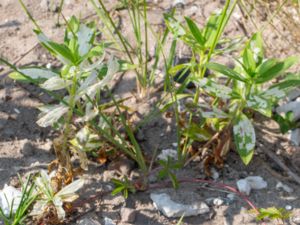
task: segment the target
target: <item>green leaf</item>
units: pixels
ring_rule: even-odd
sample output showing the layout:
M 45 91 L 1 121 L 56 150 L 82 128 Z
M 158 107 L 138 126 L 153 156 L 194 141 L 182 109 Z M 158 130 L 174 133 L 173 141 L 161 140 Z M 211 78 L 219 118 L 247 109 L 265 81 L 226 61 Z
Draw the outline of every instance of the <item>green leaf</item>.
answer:
M 122 71 L 133 70 L 137 68 L 138 66 L 139 65 L 132 64 L 124 60 L 119 60 L 118 62 L 120 66 L 119 70 Z
M 298 79 L 294 79 L 296 80 L 286 80 L 271 86 L 270 89 L 276 88 L 280 90 L 285 90 L 290 88 L 299 87 L 300 85 L 300 80 Z
M 71 85 L 72 83 L 72 81 L 63 79 L 58 76 L 54 77 L 52 77 L 40 85 L 41 88 L 51 91 L 54 91 L 63 89 Z
M 217 35 L 217 31 L 220 21 L 220 15 L 222 14 L 218 14 L 214 13 L 209 18 L 207 23 L 204 28 L 203 32 L 205 40 L 206 40 L 205 47 L 212 47 L 212 45 L 216 35 Z
M 253 156 L 256 139 L 254 127 L 246 115 L 242 114 L 240 114 L 235 120 L 233 126 L 234 141 L 238 152 L 243 162 L 247 165 L 251 160 Z
M 76 64 L 76 60 L 73 55 L 73 54 L 69 48 L 65 45 L 64 44 L 60 44 L 53 42 L 41 32 L 36 32 L 39 40 L 45 48 L 46 48 L 55 56 L 62 62 L 65 64 L 72 64 L 70 63 Z
M 169 176 L 170 178 L 174 189 L 178 189 L 179 185 L 176 175 L 172 173 L 169 173 Z
M 184 130 L 183 134 L 187 137 L 192 138 L 190 139 L 195 140 L 201 142 L 209 140 L 212 136 L 208 131 L 207 129 L 203 128 L 198 126 L 198 124 L 192 123 L 188 128 Z
M 186 35 L 186 32 L 182 25 L 181 25 L 179 21 L 178 21 L 170 14 L 164 14 L 164 16 L 165 22 L 167 26 L 170 31 L 175 37 L 175 38 L 179 37 L 183 37 L 181 36 Z
M 212 63 L 207 63 L 206 66 L 209 69 L 220 73 L 232 79 L 237 80 L 244 82 L 247 82 L 247 80 L 238 73 L 231 69 L 223 65 L 216 63 L 214 63 L 210 62 Z
M 278 62 L 274 64 L 274 62 L 272 63 L 269 61 L 264 62 L 261 66 L 263 68 L 258 68 L 258 72 L 257 77 L 255 80 L 255 82 L 259 84 L 262 83 L 269 81 L 278 76 L 284 72 L 292 66 L 298 62 L 299 58 L 297 57 L 288 57 L 288 58 L 281 62 Z M 266 65 L 263 64 L 268 64 Z
M 120 186 L 118 187 L 117 187 L 113 190 L 111 194 L 114 196 L 114 195 L 118 195 L 117 194 L 122 192 L 125 188 L 124 186 Z
M 169 74 L 173 75 L 173 76 L 177 74 L 178 72 L 183 70 L 189 66 L 191 64 L 179 64 L 169 69 Z
M 243 58 L 243 62 L 246 69 L 247 67 L 248 76 L 249 74 L 251 78 L 252 77 L 254 73 L 252 72 L 255 71 L 256 67 L 256 62 L 254 58 L 254 55 L 250 49 L 245 49 L 244 51 Z
M 253 94 L 255 95 L 250 95 L 248 99 L 247 100 L 247 107 L 254 109 L 254 110 L 259 112 L 268 117 L 271 117 L 272 115 L 272 106 L 271 101 L 268 101 L 270 100 L 264 98 L 264 97 L 260 95 L 257 95 Z
M 257 220 L 261 220 L 265 218 L 268 218 L 273 220 L 276 219 L 280 219 L 284 220 L 289 218 L 291 216 L 291 212 L 289 212 L 286 210 L 282 208 L 277 209 L 276 207 L 270 207 L 268 208 L 260 208 L 259 211 L 260 214 L 257 216 Z
M 79 54 L 81 57 L 89 53 L 90 48 L 91 50 L 92 45 L 92 41 L 94 37 L 95 33 L 94 29 L 92 29 L 89 27 L 83 24 L 81 24 L 77 33 L 78 43 L 79 48 L 78 49 Z
M 45 69 L 31 67 L 29 68 L 19 68 L 18 71 L 20 72 L 13 72 L 9 74 L 9 77 L 12 79 L 19 81 L 27 81 L 43 79 L 48 79 L 53 77 L 58 76 L 58 74 L 49 70 Z
M 187 17 L 185 17 L 185 19 L 191 32 L 193 36 L 196 40 L 201 46 L 204 46 L 205 42 L 205 40 L 201 33 L 201 32 L 197 26 L 194 22 L 194 21 Z
M 248 72 L 250 72 L 250 76 L 254 75 L 256 73 L 254 73 L 256 69 L 257 65 L 260 65 L 262 61 L 264 56 L 263 49 L 263 45 L 262 40 L 261 33 L 255 33 L 251 38 L 247 43 L 247 44 L 244 49 L 242 57 L 243 57 L 243 63 L 245 67 L 246 67 Z
M 196 84 L 194 85 L 196 85 L 204 90 L 209 94 L 215 97 L 218 97 L 224 99 L 230 99 L 231 97 L 232 92 L 231 88 L 219 84 L 215 82 L 211 79 L 206 78 L 202 78 L 202 79 L 192 81 Z

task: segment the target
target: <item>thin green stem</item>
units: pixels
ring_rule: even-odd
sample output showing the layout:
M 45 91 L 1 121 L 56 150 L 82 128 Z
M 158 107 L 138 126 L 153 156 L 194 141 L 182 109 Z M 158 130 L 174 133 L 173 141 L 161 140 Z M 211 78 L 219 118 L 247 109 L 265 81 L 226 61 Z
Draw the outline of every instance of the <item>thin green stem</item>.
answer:
M 35 20 L 31 14 L 28 10 L 26 6 L 25 5 L 22 0 L 18 0 L 22 7 L 25 12 L 29 18 L 33 23 L 38 31 L 42 32 L 41 28 L 40 27 Z
M 143 6 L 144 12 L 144 28 L 145 32 L 144 30 L 145 36 L 145 69 L 144 67 L 145 78 L 147 81 L 148 73 L 148 30 L 147 19 L 148 21 L 147 14 L 147 4 L 146 0 L 144 0 L 143 4 L 144 8 Z
M 109 20 L 114 29 L 114 30 L 116 33 L 119 39 L 120 40 L 123 47 L 131 63 L 134 64 L 134 62 L 129 51 L 129 49 L 128 49 L 123 37 L 122 36 L 122 35 L 119 30 L 116 26 L 110 15 L 108 11 L 103 3 L 103 1 L 102 0 L 98 0 L 98 1 L 102 8 L 105 14 Z
M 57 19 L 57 25 L 60 25 L 60 20 L 59 22 L 60 18 L 60 14 L 62 13 L 62 9 L 64 4 L 64 0 L 61 0 L 60 2 L 58 14 Z

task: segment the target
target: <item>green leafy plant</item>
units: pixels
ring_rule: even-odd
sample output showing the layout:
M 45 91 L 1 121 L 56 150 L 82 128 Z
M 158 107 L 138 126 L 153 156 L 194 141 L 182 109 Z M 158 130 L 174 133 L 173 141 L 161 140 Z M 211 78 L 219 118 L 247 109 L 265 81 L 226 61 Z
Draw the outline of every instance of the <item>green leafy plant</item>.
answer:
M 62 130 L 62 138 L 58 142 L 55 149 L 60 163 L 64 163 L 61 168 L 66 168 L 68 173 L 72 173 L 69 148 L 70 147 L 75 155 L 78 155 L 83 169 L 87 169 L 87 152 L 93 151 L 102 146 L 103 142 L 107 142 L 123 151 L 137 162 L 143 172 L 146 173 L 147 170 L 141 149 L 134 137 L 134 132 L 118 106 L 123 101 L 114 99 L 109 103 L 100 103 L 101 91 L 109 92 L 105 88 L 116 74 L 118 72 L 128 68 L 128 64 L 122 60 L 117 60 L 111 55 L 107 63 L 106 56 L 106 48 L 111 44 L 102 42 L 98 43 L 95 41 L 96 29 L 93 23 L 82 24 L 77 18 L 73 17 L 68 21 L 65 21 L 67 26 L 63 43 L 56 43 L 47 38 L 31 15 L 23 4 L 23 8 L 36 26 L 36 33 L 41 44 L 64 65 L 59 72 L 54 72 L 47 69 L 34 67 L 24 68 L 17 68 L 2 59 L 1 60 L 12 68 L 14 72 L 10 74 L 10 78 L 20 81 L 32 82 L 38 85 L 57 100 L 59 104 L 40 107 L 41 113 L 37 122 L 41 127 L 52 126 L 58 129 Z M 104 110 L 114 107 L 120 116 L 117 122 L 122 124 L 125 129 L 125 135 L 115 127 L 116 118 L 112 118 Z M 57 94 L 57 90 L 65 90 L 67 94 L 62 96 Z M 124 136 L 129 136 L 129 141 L 125 140 Z
M 158 176 L 159 179 L 164 179 L 168 177 L 171 181 L 174 188 L 177 189 L 179 186 L 179 182 L 178 184 L 177 178 L 174 172 L 174 171 L 179 169 L 183 166 L 178 162 L 174 162 L 168 157 L 169 158 L 165 161 L 166 160 L 160 160 L 159 163 L 162 167 L 163 168 L 159 171 Z
M 179 39 L 180 40 L 190 47 L 192 53 L 190 62 L 177 65 L 169 69 L 168 72 L 171 76 L 175 76 L 176 74 L 181 73 L 179 76 L 181 76 L 190 70 L 190 75 L 185 80 L 181 86 L 176 92 L 177 95 L 182 93 L 186 86 L 193 80 L 200 80 L 204 78 L 207 69 L 205 65 L 215 56 L 235 49 L 237 41 L 233 41 L 222 39 L 222 34 L 227 24 L 236 5 L 237 1 L 234 1 L 231 5 L 229 0 L 227 0 L 223 9 L 215 13 L 214 11 L 203 28 L 199 28 L 193 20 L 187 17 L 185 19 L 186 25 L 179 21 L 173 16 L 169 14 L 165 14 L 165 19 L 168 29 L 173 35 L 175 40 Z M 180 132 L 184 139 L 182 150 L 179 156 L 185 158 L 187 152 L 193 141 L 193 137 L 201 137 L 201 135 L 197 135 L 194 131 L 207 134 L 207 132 L 197 124 L 193 123 L 192 119 L 194 114 L 195 113 L 191 112 L 187 126 L 182 127 Z M 193 96 L 193 103 L 196 104 L 199 99 L 201 91 L 201 87 L 197 87 L 196 92 Z M 217 45 L 223 46 L 225 47 L 216 49 Z M 205 136 L 203 141 L 208 140 Z M 179 123 L 179 119 L 177 119 L 177 123 Z
M 282 220 L 286 220 L 287 219 L 291 216 L 291 212 L 289 212 L 282 208 L 271 207 L 269 208 L 262 208 L 258 209 L 259 213 L 260 214 L 256 216 L 257 220 L 262 220 L 266 218 L 268 218 L 272 220 L 278 219 Z
M 112 181 L 115 185 L 115 187 L 113 191 L 112 190 L 112 195 L 115 195 L 119 193 L 122 193 L 125 198 L 128 198 L 129 191 L 131 193 L 135 193 L 136 191 L 136 190 L 133 184 L 129 181 L 127 177 L 124 177 L 123 180 L 113 179 L 112 180 Z
M 148 6 L 146 0 L 124 0 L 120 1 L 121 6 L 117 6 L 127 10 L 130 21 L 129 25 L 131 26 L 134 36 L 134 41 L 132 42 L 128 41 L 126 37 L 121 33 L 116 23 L 111 16 L 102 0 L 98 0 L 99 8 L 95 0 L 90 0 L 94 7 L 103 25 L 103 27 L 99 29 L 102 30 L 105 38 L 111 41 L 112 43 L 127 60 L 129 65 L 128 70 L 134 70 L 136 74 L 137 88 L 138 92 L 142 97 L 146 95 L 150 87 L 154 84 L 155 72 L 158 67 L 161 57 L 164 57 L 163 52 L 163 47 L 166 43 L 168 32 L 166 29 L 161 35 L 154 31 L 147 18 Z M 149 55 L 149 37 L 150 33 L 155 37 L 156 43 L 156 49 L 154 55 L 154 63 L 150 68 L 149 63 L 150 58 Z
M 222 109 L 223 122 L 227 123 L 226 127 L 233 127 L 233 135 L 236 148 L 244 163 L 248 164 L 252 158 L 255 145 L 255 133 L 254 128 L 250 120 L 251 116 L 251 111 L 255 111 L 260 113 L 267 117 L 272 118 L 272 110 L 279 100 L 286 96 L 286 91 L 300 83 L 298 79 L 293 83 L 287 83 L 286 81 L 278 82 L 268 88 L 264 88 L 264 84 L 280 76 L 292 66 L 298 62 L 298 57 L 290 57 L 284 60 L 270 59 L 264 59 L 262 40 L 260 33 L 256 33 L 246 44 L 240 59 L 236 59 L 237 65 L 234 70 L 217 63 L 208 63 L 206 67 L 228 77 L 227 85 L 231 83 L 232 87 L 217 84 L 210 78 L 200 80 L 197 85 L 210 95 L 216 98 L 212 105 L 214 106 L 223 105 Z M 217 125 L 221 120 L 216 120 L 213 125 Z M 224 110 L 224 104 L 229 107 Z
M 29 209 L 37 198 L 37 194 L 34 191 L 35 185 L 32 181 L 32 177 L 31 175 L 26 178 L 25 184 L 19 176 L 19 178 L 22 187 L 20 192 L 12 187 L 6 187 L 7 191 L 3 190 L 2 194 L 0 190 L 0 219 L 2 219 L 5 225 L 14 225 L 25 224 L 25 219 L 27 218 Z
M 84 184 L 84 180 L 80 179 L 74 181 L 61 189 L 57 193 L 54 186 L 55 182 L 55 172 L 49 175 L 44 171 L 42 170 L 39 176 L 35 179 L 36 188 L 35 188 L 38 195 L 37 199 L 30 214 L 32 216 L 42 216 L 48 212 L 51 207 L 53 207 L 58 220 L 60 221 L 64 219 L 66 214 L 62 204 L 66 203 L 71 203 L 79 197 L 75 192 L 81 188 Z

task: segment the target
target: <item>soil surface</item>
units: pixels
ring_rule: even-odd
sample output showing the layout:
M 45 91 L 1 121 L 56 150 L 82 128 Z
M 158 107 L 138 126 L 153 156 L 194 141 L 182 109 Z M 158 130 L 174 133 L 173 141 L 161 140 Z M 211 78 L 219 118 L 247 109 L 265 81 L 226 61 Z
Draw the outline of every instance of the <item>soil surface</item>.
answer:
M 218 206 L 210 205 L 210 213 L 184 218 L 182 224 L 225 224 L 261 224 L 255 220 L 255 215 L 246 210 L 250 208 L 245 202 L 238 198 L 232 201 L 228 201 L 228 192 L 199 183 L 195 182 L 181 184 L 179 190 L 174 190 L 170 187 L 164 185 L 131 195 L 126 199 L 120 195 L 114 196 L 110 194 L 113 186 L 109 180 L 114 177 L 118 177 L 118 171 L 132 177 L 138 173 L 137 168 L 130 162 L 122 160 L 102 166 L 90 162 L 89 171 L 83 175 L 86 181 L 85 187 L 80 191 L 81 197 L 75 204 L 76 211 L 67 218 L 66 224 L 98 224 L 86 222 L 93 220 L 105 225 L 105 219 L 110 218 L 116 224 L 128 224 L 122 221 L 120 212 L 123 207 L 136 209 L 136 219 L 130 224 L 145 225 L 176 224 L 179 219 L 169 219 L 155 208 L 149 194 L 155 192 L 170 194 L 174 200 L 183 203 L 194 196 L 203 201 L 213 198 L 220 198 L 224 200 L 224 204 Z M 56 134 L 50 129 L 43 129 L 36 124 L 38 112 L 37 107 L 45 103 L 50 103 L 52 99 L 30 84 L 18 84 L 8 78 L 9 68 L 0 65 L 0 190 L 6 184 L 17 185 L 17 174 L 23 174 L 47 168 L 48 163 L 55 159 L 51 141 Z M 290 224 L 300 224 L 300 186 L 293 182 L 276 162 L 269 157 L 266 150 L 276 156 L 296 173 L 300 174 L 300 150 L 296 147 L 291 146 L 287 138 L 279 133 L 277 125 L 272 121 L 259 117 L 255 125 L 257 136 L 256 154 L 248 167 L 244 166 L 236 153 L 232 150 L 228 155 L 225 166 L 222 170 L 218 171 L 219 177 L 215 182 L 224 183 L 236 188 L 236 181 L 250 175 L 261 176 L 268 182 L 268 188 L 251 192 L 249 198 L 258 208 L 292 206 L 292 216 L 285 223 Z M 283 57 L 298 53 L 300 39 L 296 31 L 299 26 L 300 19 L 293 6 L 286 6 L 284 13 L 276 16 L 270 21 L 270 11 L 274 12 L 276 7 L 272 2 L 258 5 L 258 11 L 252 10 L 250 18 L 243 15 L 238 7 L 235 12 L 225 33 L 229 36 L 249 36 L 256 28 L 265 26 L 263 35 L 265 38 L 267 55 L 271 57 Z M 59 63 L 40 46 L 34 33 L 32 24 L 16 0 L 0 0 L 0 56 L 19 66 L 32 65 L 46 66 L 49 62 L 54 67 L 60 67 Z M 176 141 L 176 132 L 173 119 L 162 114 L 144 126 L 140 131 L 139 141 L 144 151 L 150 154 L 156 149 L 175 148 L 171 145 Z M 52 40 L 63 40 L 63 27 L 56 26 L 58 1 L 24 0 L 25 4 L 44 31 Z M 225 1 L 202 1 L 184 1 L 184 7 L 179 6 L 177 13 L 195 18 L 202 25 L 211 12 L 222 7 Z M 66 1 L 62 12 L 66 18 L 75 15 L 83 20 L 98 19 L 89 1 Z M 149 9 L 149 20 L 155 29 L 160 29 L 163 24 L 163 13 L 170 9 L 174 1 L 158 1 Z M 114 89 L 116 95 L 123 97 L 131 95 L 135 88 L 135 80 L 131 73 L 126 73 Z M 199 162 L 193 162 L 177 174 L 178 178 L 205 178 Z M 148 101 L 135 102 L 127 102 L 142 115 L 150 111 L 151 104 L 161 96 L 159 92 Z M 133 37 L 133 32 L 126 26 L 126 11 L 120 11 L 116 18 L 125 18 L 120 21 L 120 27 L 130 41 Z M 276 189 L 276 184 L 280 181 L 292 188 L 294 192 L 288 193 Z M 177 50 L 180 55 L 188 54 L 188 49 L 182 46 Z M 106 1 L 107 6 L 111 8 L 115 5 L 115 1 Z M 266 221 L 266 224 L 282 224 L 278 221 Z

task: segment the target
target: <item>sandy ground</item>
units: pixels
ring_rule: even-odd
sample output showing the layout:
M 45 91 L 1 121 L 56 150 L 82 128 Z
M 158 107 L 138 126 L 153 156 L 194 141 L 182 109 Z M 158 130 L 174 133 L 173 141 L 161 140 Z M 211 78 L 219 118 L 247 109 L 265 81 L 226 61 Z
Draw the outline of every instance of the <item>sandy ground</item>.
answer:
M 36 125 L 38 111 L 36 107 L 52 100 L 31 85 L 17 84 L 7 78 L 8 68 L 1 66 L 0 77 L 0 189 L 6 183 L 15 184 L 17 172 L 21 174 L 45 168 L 49 162 L 55 158 L 53 153 L 51 140 L 55 134 L 49 129 L 42 129 Z M 120 212 L 121 207 L 135 208 L 137 212 L 136 218 L 133 224 L 143 225 L 148 224 L 176 224 L 179 219 L 168 219 L 155 209 L 149 196 L 151 192 L 165 192 L 179 196 L 177 201 L 184 201 L 191 192 L 203 200 L 213 197 L 220 197 L 225 199 L 228 194 L 217 189 L 210 189 L 200 183 L 184 184 L 177 190 L 165 187 L 135 194 L 126 199 L 119 195 L 114 197 L 110 195 L 111 186 L 107 179 L 114 176 L 114 171 L 106 171 L 110 166 L 98 166 L 91 163 L 88 173 L 84 175 L 87 187 L 80 191 L 83 197 L 76 203 L 77 211 L 68 218 L 67 224 L 79 224 L 80 219 L 93 218 L 102 223 L 105 217 L 109 217 L 118 224 L 127 224 L 121 221 Z M 293 215 L 287 223 L 295 224 L 296 219 L 300 217 L 300 191 L 299 186 L 287 179 L 285 175 L 277 165 L 265 155 L 264 149 L 277 153 L 282 160 L 290 166 L 295 155 L 289 155 L 290 144 L 278 134 L 278 128 L 273 122 L 259 119 L 260 123 L 255 127 L 258 133 L 257 154 L 249 166 L 245 167 L 234 152 L 230 152 L 225 168 L 220 173 L 218 181 L 235 186 L 235 182 L 239 179 L 249 175 L 260 175 L 268 182 L 268 189 L 251 192 L 250 199 L 259 207 L 268 207 L 273 206 L 284 207 L 291 204 Z M 19 66 L 28 65 L 45 65 L 50 62 L 54 66 L 59 65 L 43 48 L 38 45 L 31 23 L 16 0 L 0 0 L 0 55 Z M 194 217 L 185 218 L 183 224 L 237 224 L 257 224 L 255 217 L 246 211 L 248 207 L 243 201 L 238 200 L 221 206 L 210 206 L 211 212 L 207 214 Z M 150 152 L 158 146 L 162 149 L 171 147 L 176 138 L 175 129 L 172 121 L 163 115 L 145 126 L 141 131 L 143 135 L 140 142 L 144 150 Z M 283 17 L 283 25 L 275 17 L 274 22 L 278 31 L 272 30 L 271 26 L 267 26 L 265 33 L 267 47 L 267 55 L 275 57 L 283 57 L 287 55 L 298 53 L 297 34 L 292 33 Z M 58 15 L 48 10 L 43 1 L 34 0 L 25 0 L 26 5 L 47 35 L 55 40 L 62 40 L 62 28 L 54 26 Z M 186 7 L 180 11 L 183 15 L 193 16 L 201 24 L 212 10 L 222 6 L 219 1 L 207 1 L 186 1 Z M 64 7 L 63 12 L 66 17 L 73 15 L 91 19 L 96 18 L 90 4 L 85 1 L 71 1 Z M 244 21 L 237 10 L 237 15 L 233 19 L 226 31 L 226 35 L 250 35 L 254 27 L 250 20 Z M 152 9 L 149 14 L 150 20 L 157 29 L 162 22 L 162 12 L 170 7 L 171 1 L 160 1 L 159 7 Z M 127 74 L 115 89 L 116 94 L 123 96 L 128 94 L 134 83 L 131 75 Z M 178 177 L 204 178 L 196 163 L 179 172 Z M 274 188 L 279 180 L 295 189 L 292 193 L 285 193 Z M 258 23 L 263 24 L 267 20 L 257 12 Z M 123 24 L 122 29 L 131 39 L 132 32 Z M 146 102 L 142 107 L 138 107 L 142 113 L 148 109 Z M 109 6 L 113 5 L 112 1 L 107 1 Z M 266 224 L 280 224 L 276 221 Z M 131 168 L 133 174 L 137 168 Z M 276 176 L 283 173 L 283 177 Z M 295 28 L 298 23 L 295 19 Z M 126 24 L 126 20 L 120 23 Z M 164 132 L 164 136 L 159 135 Z

